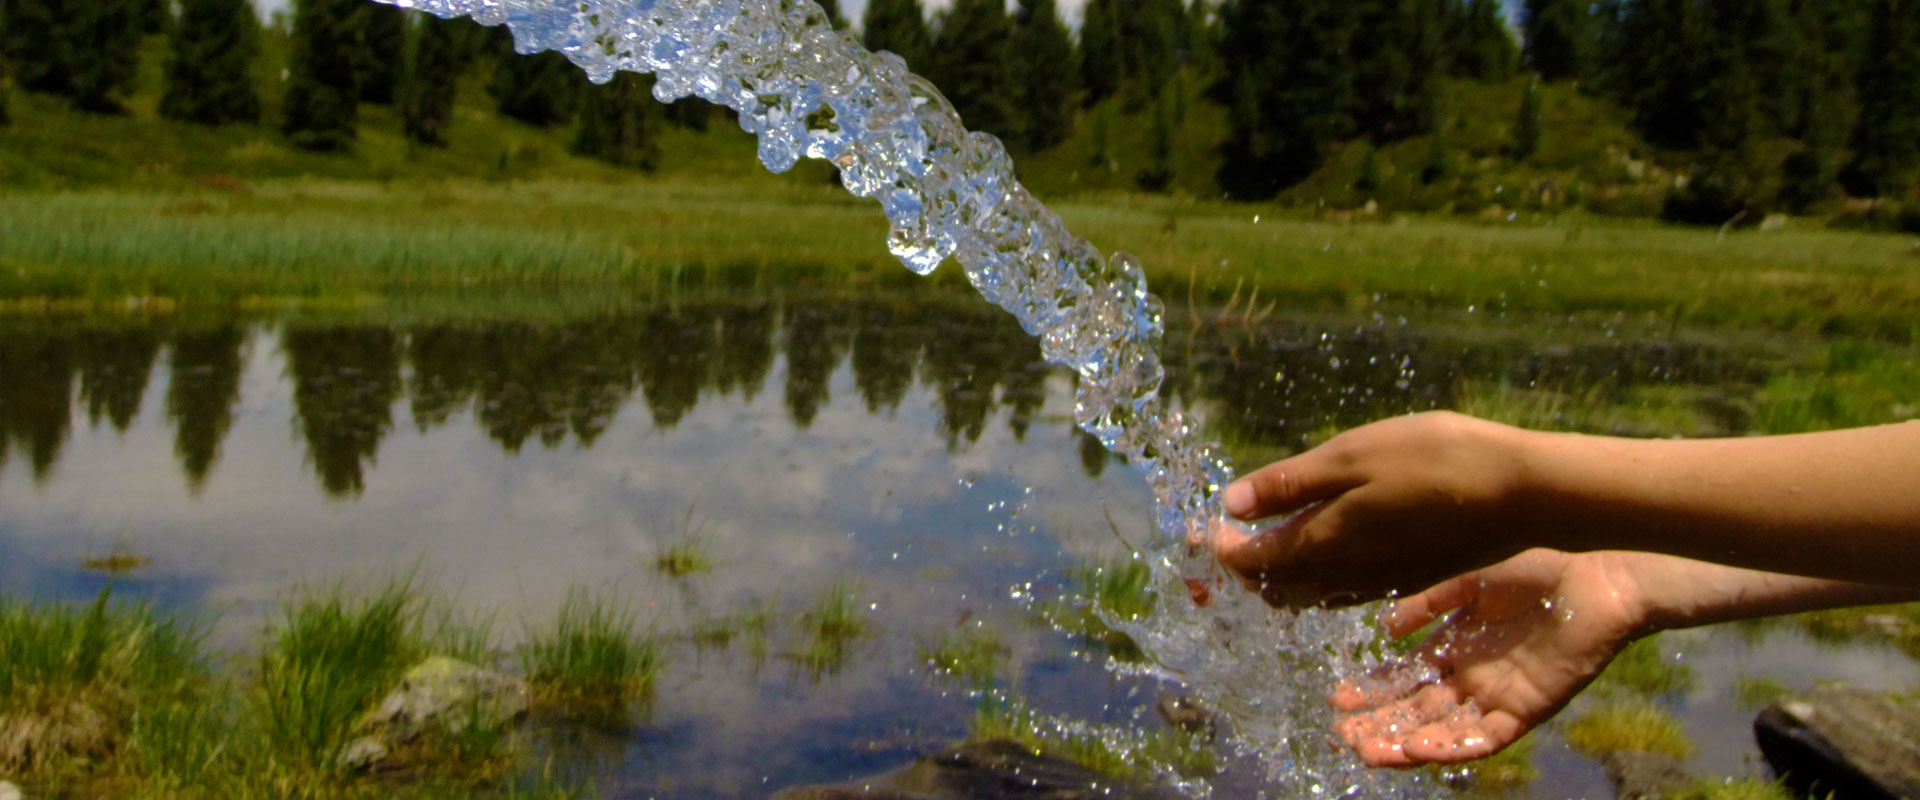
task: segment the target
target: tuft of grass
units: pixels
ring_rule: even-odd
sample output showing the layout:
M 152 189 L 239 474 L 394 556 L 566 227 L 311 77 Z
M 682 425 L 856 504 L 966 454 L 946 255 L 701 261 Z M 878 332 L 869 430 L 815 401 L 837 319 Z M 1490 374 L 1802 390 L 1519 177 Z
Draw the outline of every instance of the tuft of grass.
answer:
M 570 591 L 548 628 L 529 631 L 523 655 L 528 678 L 538 696 L 572 712 L 621 707 L 650 693 L 663 667 L 663 654 L 657 641 L 641 633 L 632 614 L 611 600 L 596 598 L 577 588 Z
M 396 580 L 363 598 L 353 599 L 339 586 L 311 593 L 288 606 L 270 631 L 268 648 L 260 660 L 257 716 L 264 729 L 264 742 L 277 759 L 304 774 L 326 778 L 343 776 L 347 768 L 340 757 L 353 736 L 355 724 L 425 651 L 421 630 L 423 603 L 411 579 Z
M 1083 638 L 1105 649 L 1111 657 L 1126 663 L 1137 663 L 1145 656 L 1131 637 L 1109 625 L 1106 619 L 1137 620 L 1152 615 L 1157 597 L 1151 586 L 1152 572 L 1143 560 L 1129 558 L 1110 563 L 1080 567 L 1069 572 L 1063 602 L 1040 610 L 1040 615 L 1060 631 Z
M 1468 797 L 1498 797 L 1512 794 L 1532 783 L 1538 776 L 1539 771 L 1533 760 L 1535 749 L 1535 737 L 1527 735 L 1493 755 L 1472 763 L 1457 782 L 1464 787 Z
M 1106 728 L 1065 721 L 1039 713 L 1024 697 L 985 693 L 968 728 L 970 740 L 1010 740 L 1036 753 L 1053 755 L 1078 764 L 1098 774 L 1119 778 L 1142 778 L 1159 774 L 1170 774 L 1188 778 L 1206 777 L 1219 769 L 1210 740 L 1206 736 L 1170 727 L 1155 727 L 1141 730 Z
M 1796 800 L 1796 795 L 1785 787 L 1784 783 L 1779 781 L 1769 781 L 1753 777 L 1731 778 L 1718 781 L 1697 780 L 1675 795 L 1676 800 Z
M 655 559 L 655 569 L 660 573 L 674 579 L 686 578 L 711 571 L 713 563 L 706 544 L 703 540 L 690 539 L 669 546 L 661 550 Z
M 1594 687 L 1605 693 L 1624 691 L 1647 699 L 1673 699 L 1684 695 L 1698 685 L 1699 677 L 1697 671 L 1688 664 L 1668 656 L 1661 648 L 1658 636 L 1649 636 L 1634 642 L 1620 652 L 1594 682 Z
M 862 604 L 863 589 L 856 581 L 836 581 L 820 593 L 798 620 L 799 644 L 788 655 L 799 669 L 812 681 L 835 674 L 844 666 L 855 643 L 871 634 L 871 627 Z
M 983 689 L 995 683 L 997 671 L 1007 652 L 992 629 L 983 626 L 956 633 L 945 633 L 919 643 L 918 650 L 920 660 L 933 673 L 959 682 L 969 687 Z
M 1742 674 L 1735 680 L 1734 693 L 1737 706 L 1745 711 L 1756 712 L 1793 692 L 1793 688 L 1775 678 Z
M 1644 701 L 1628 701 L 1602 705 L 1565 724 L 1562 733 L 1568 745 L 1578 752 L 1597 758 L 1611 752 L 1635 751 L 1665 754 L 1684 759 L 1691 755 L 1693 745 L 1676 719 L 1662 708 Z
M 1829 345 L 1823 362 L 1774 376 L 1758 394 L 1755 415 L 1756 428 L 1762 433 L 1793 433 L 1899 422 L 1920 417 L 1920 355 L 1909 348 L 1895 348 L 1870 342 L 1842 340 Z
M 110 754 L 125 740 L 125 729 L 138 709 L 182 697 L 203 677 L 204 666 L 197 652 L 200 632 L 156 613 L 147 602 L 115 602 L 109 585 L 88 605 L 18 603 L 0 598 L 0 772 L 62 771 Z

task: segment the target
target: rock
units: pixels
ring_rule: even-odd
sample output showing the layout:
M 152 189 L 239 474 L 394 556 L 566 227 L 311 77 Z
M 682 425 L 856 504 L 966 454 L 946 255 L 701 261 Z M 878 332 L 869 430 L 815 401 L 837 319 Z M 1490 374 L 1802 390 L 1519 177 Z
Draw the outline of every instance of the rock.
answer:
M 1608 780 L 1614 787 L 1616 800 L 1661 800 L 1679 795 L 1692 782 L 1682 762 L 1671 755 L 1627 750 L 1607 753 L 1601 760 Z
M 1788 218 L 1785 214 L 1777 213 L 1771 213 L 1766 215 L 1758 225 L 1759 230 L 1768 232 L 1782 230 L 1787 226 Z
M 12 783 L 4 781 L 0 781 L 0 800 L 24 800 L 24 793 L 19 787 Z
M 964 743 L 946 751 L 924 757 L 891 772 L 837 784 L 823 784 L 790 788 L 775 794 L 771 800 L 1175 800 L 1179 796 L 1167 790 L 1116 781 L 1067 760 L 1047 755 L 1037 755 L 1018 743 L 1002 740 Z
M 1803 796 L 1825 796 L 1830 792 L 1841 798 L 1920 798 L 1920 703 L 1849 687 L 1825 687 L 1803 694 L 1786 697 L 1763 710 L 1754 721 L 1755 737 L 1765 758 L 1787 786 Z
M 1160 695 L 1156 703 L 1156 709 L 1160 715 L 1169 725 L 1191 733 L 1211 732 L 1213 724 L 1213 713 L 1192 697 L 1168 692 Z
M 429 730 L 491 729 L 504 727 L 529 713 L 529 689 L 525 682 L 454 658 L 437 655 L 407 670 L 397 688 L 383 699 L 378 707 L 360 720 L 358 730 L 365 734 L 342 752 L 342 763 L 358 770 L 372 769 L 386 761 L 393 746 L 410 742 Z

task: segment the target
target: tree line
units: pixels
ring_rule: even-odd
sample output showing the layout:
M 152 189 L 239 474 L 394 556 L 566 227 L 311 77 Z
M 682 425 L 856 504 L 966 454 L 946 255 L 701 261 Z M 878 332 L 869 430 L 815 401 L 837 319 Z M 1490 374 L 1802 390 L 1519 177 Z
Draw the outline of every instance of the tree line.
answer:
M 1712 221 L 1777 206 L 1804 212 L 1842 195 L 1897 198 L 1915 193 L 1920 157 L 1920 0 L 1526 0 L 1515 31 L 1496 0 L 1088 0 L 1076 36 L 1052 0 L 959 0 L 932 16 L 919 0 L 871 0 L 857 34 L 870 49 L 892 51 L 939 87 L 970 127 L 997 134 L 1017 151 L 1046 151 L 1082 127 L 1103 150 L 1118 107 L 1151 120 L 1151 162 L 1138 181 L 1147 190 L 1165 187 L 1189 96 L 1205 96 L 1227 109 L 1228 129 L 1219 149 L 1221 189 L 1240 199 L 1267 198 L 1313 174 L 1340 145 L 1358 141 L 1386 143 L 1436 132 L 1442 78 L 1507 84 L 1522 71 L 1611 100 L 1629 112 L 1640 137 L 1690 163 L 1686 188 L 1671 202 L 1675 216 Z M 643 168 L 655 163 L 654 132 L 665 121 L 703 127 L 711 110 L 689 101 L 664 112 L 647 97 L 650 78 L 628 75 L 594 88 L 557 53 L 511 58 L 511 35 L 358 0 L 294 0 L 281 123 L 292 143 L 318 151 L 350 148 L 360 103 L 395 104 L 410 138 L 427 146 L 444 144 L 458 76 L 492 56 L 491 94 L 501 114 L 539 126 L 577 122 L 577 152 Z M 262 112 L 254 84 L 260 26 L 247 0 L 0 0 L 0 56 L 21 88 L 65 95 L 84 111 L 112 112 L 132 81 L 140 36 L 165 31 L 170 44 L 161 114 L 207 124 L 258 120 Z M 1541 136 L 1537 93 L 1530 82 L 1518 97 L 1510 157 L 1527 159 Z M 833 0 L 822 4 L 835 27 L 850 27 Z

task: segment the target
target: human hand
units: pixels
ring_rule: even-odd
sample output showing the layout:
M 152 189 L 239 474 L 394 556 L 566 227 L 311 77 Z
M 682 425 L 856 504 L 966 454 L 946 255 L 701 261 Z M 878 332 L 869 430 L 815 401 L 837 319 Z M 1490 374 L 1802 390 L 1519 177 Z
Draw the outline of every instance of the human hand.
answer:
M 1534 544 L 1520 534 L 1529 527 L 1519 489 L 1524 472 L 1521 444 L 1525 431 L 1445 411 L 1388 419 L 1342 433 L 1318 447 L 1260 469 L 1231 484 L 1222 500 L 1231 515 L 1246 521 L 1292 513 L 1275 528 L 1250 536 L 1226 525 L 1215 528 L 1215 555 L 1275 607 L 1354 603 L 1430 586 L 1445 578 L 1501 561 Z
M 1393 767 L 1453 763 L 1491 756 L 1555 714 L 1598 675 L 1611 659 L 1642 630 L 1648 615 L 1633 560 L 1665 557 L 1604 551 L 1577 555 L 1534 548 L 1494 566 L 1454 578 L 1397 602 L 1382 620 L 1392 636 L 1405 636 L 1455 611 L 1410 657 L 1407 665 L 1363 683 L 1343 683 L 1329 699 L 1336 710 L 1350 715 L 1335 724 L 1335 731 L 1368 764 Z

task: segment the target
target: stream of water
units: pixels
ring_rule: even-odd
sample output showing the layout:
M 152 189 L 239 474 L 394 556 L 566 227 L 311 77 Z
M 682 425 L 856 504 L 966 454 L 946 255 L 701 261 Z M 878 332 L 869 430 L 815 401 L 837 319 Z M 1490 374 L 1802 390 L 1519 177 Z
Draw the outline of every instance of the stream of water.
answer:
M 1204 609 L 1186 601 L 1185 579 L 1210 580 L 1227 589 L 1204 548 L 1189 548 L 1188 537 L 1220 520 L 1217 497 L 1233 474 L 1214 446 L 1201 442 L 1195 421 L 1160 399 L 1163 306 L 1148 292 L 1140 265 L 1125 252 L 1108 256 L 1070 231 L 1014 179 L 1011 160 L 994 136 L 966 131 L 948 101 L 893 53 L 870 53 L 808 0 L 380 0 L 394 5 L 511 28 L 519 52 L 561 51 L 596 81 L 608 81 L 618 70 L 656 74 L 654 95 L 665 103 L 693 95 L 735 110 L 742 129 L 757 136 L 759 158 L 771 171 L 786 172 L 804 155 L 837 165 L 846 190 L 878 201 L 891 224 L 887 246 L 909 268 L 924 275 L 952 257 L 984 297 L 1012 313 L 1027 332 L 1039 338 L 1045 359 L 1075 373 L 1075 422 L 1144 473 L 1155 500 L 1155 539 L 1137 554 L 1151 566 L 1163 601 L 1151 617 L 1109 620 L 1141 644 L 1154 674 L 1184 682 L 1231 723 L 1236 746 L 1270 764 L 1277 789 L 1287 796 L 1357 793 L 1382 796 L 1435 790 L 1410 775 L 1366 772 L 1327 740 L 1325 695 L 1334 677 L 1364 668 L 1376 635 L 1358 612 L 1275 613 L 1240 591 L 1220 591 Z

